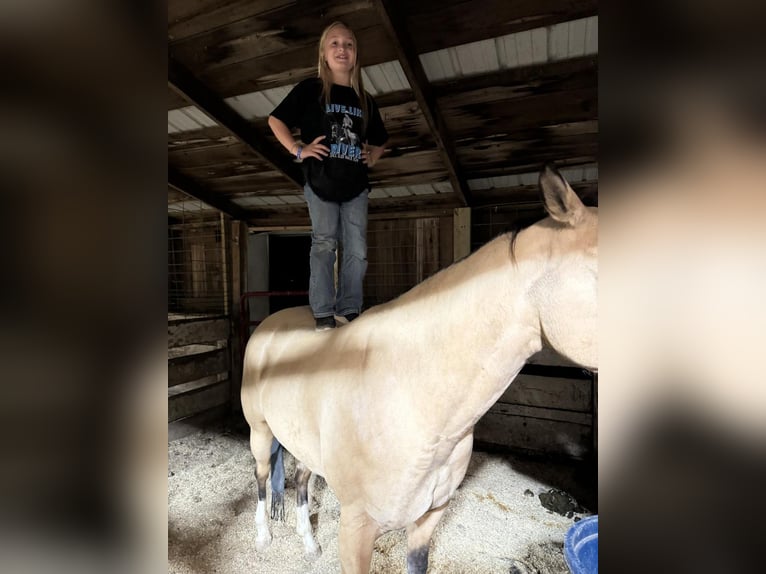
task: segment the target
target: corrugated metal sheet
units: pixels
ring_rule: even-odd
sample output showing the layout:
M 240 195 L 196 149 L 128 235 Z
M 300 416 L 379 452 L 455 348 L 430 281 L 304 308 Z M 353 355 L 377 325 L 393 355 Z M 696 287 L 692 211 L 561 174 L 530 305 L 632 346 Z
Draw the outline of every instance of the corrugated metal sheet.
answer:
M 429 80 L 435 81 L 491 72 L 503 69 L 513 68 L 594 54 L 598 54 L 598 15 L 546 27 L 538 28 L 440 50 L 420 55 L 422 65 Z
M 168 133 L 174 133 L 198 130 L 207 127 L 213 127 L 218 124 L 195 106 L 190 106 L 184 108 L 168 111 Z
M 373 96 L 403 90 L 410 90 L 411 87 L 401 66 L 398 60 L 362 68 L 362 73 L 365 89 Z
M 228 104 L 243 117 L 247 119 L 260 118 L 266 118 L 290 91 L 295 84 L 287 85 L 258 92 L 254 92 L 224 99 Z

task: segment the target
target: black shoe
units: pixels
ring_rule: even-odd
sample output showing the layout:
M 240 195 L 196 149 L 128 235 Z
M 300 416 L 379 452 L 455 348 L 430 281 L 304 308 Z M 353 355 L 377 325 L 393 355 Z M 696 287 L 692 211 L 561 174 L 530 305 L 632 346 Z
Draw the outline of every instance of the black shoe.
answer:
M 350 313 L 344 316 L 344 318 L 349 322 L 350 322 L 356 319 L 359 315 L 358 313 Z
M 323 331 L 333 329 L 337 326 L 333 316 L 329 316 L 327 317 L 315 318 L 315 332 Z

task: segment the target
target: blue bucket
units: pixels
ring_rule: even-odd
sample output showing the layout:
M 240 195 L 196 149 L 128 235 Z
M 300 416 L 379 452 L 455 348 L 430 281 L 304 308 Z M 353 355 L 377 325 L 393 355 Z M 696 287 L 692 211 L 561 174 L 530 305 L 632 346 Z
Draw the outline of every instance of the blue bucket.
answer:
M 598 516 L 596 515 L 578 521 L 566 532 L 564 543 L 564 554 L 566 562 L 572 574 L 597 574 L 598 570 Z

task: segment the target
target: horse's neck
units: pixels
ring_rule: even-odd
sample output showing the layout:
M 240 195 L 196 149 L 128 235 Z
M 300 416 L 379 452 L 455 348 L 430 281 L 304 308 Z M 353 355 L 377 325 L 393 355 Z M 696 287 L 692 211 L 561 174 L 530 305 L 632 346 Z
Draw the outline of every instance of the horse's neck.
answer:
M 408 357 L 409 367 L 415 369 L 420 377 L 410 390 L 413 400 L 422 405 L 436 426 L 444 424 L 445 434 L 458 434 L 471 426 L 496 401 L 530 356 L 541 348 L 541 340 L 538 315 L 528 296 L 531 281 L 529 265 L 514 266 L 511 262 L 509 241 L 507 237 L 497 239 L 469 258 L 453 266 L 401 298 L 391 314 L 399 328 L 399 352 Z

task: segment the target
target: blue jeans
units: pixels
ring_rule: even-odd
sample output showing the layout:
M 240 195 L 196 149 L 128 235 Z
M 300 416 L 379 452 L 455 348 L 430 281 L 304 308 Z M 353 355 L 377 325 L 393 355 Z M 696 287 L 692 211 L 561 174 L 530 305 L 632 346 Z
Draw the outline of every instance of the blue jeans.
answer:
M 363 280 L 367 267 L 367 245 L 366 241 L 368 194 L 365 190 L 357 197 L 342 203 L 328 202 L 319 198 L 307 184 L 304 188 L 304 195 L 306 199 L 312 224 L 312 243 L 310 253 L 310 268 L 309 301 L 314 317 L 318 318 L 336 315 L 343 316 L 353 313 L 361 313 L 363 298 Z M 342 259 L 340 267 L 337 295 L 335 290 L 334 271 L 338 242 L 342 244 Z

